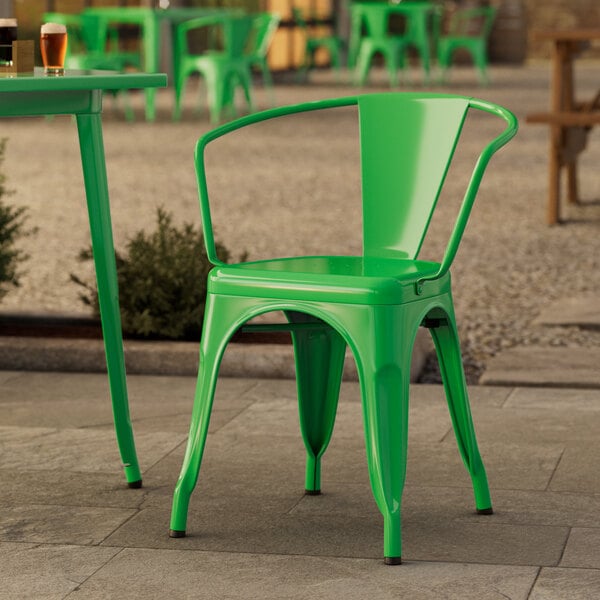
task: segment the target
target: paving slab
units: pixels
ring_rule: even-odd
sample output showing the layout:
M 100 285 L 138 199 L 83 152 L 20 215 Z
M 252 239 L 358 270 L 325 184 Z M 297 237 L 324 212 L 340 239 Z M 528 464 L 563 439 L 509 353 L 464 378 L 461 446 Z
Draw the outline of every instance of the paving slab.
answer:
M 564 447 L 557 444 L 541 444 L 509 442 L 488 442 L 480 436 L 480 450 L 486 469 L 489 482 L 493 488 L 531 490 L 542 490 L 546 489 L 560 460 Z M 413 444 L 409 447 L 408 454 L 407 481 L 414 485 L 451 486 L 470 487 L 470 479 L 463 464 L 455 441 L 449 436 L 448 440 L 441 444 Z
M 600 388 L 600 348 L 564 347 L 559 348 L 529 346 L 512 348 L 501 352 L 489 360 L 485 371 L 478 382 L 487 385 L 524 386 L 540 386 L 578 388 Z
M 121 472 L 105 473 L 106 472 L 90 473 L 55 470 L 48 471 L 36 470 L 27 470 L 22 468 L 17 470 L 4 469 L 0 471 L 0 506 L 12 506 L 24 504 L 39 504 L 61 506 L 98 506 L 114 508 L 140 508 L 148 492 L 146 488 L 133 490 L 124 485 Z
M 596 293 L 588 293 L 586 294 L 579 294 L 557 300 L 545 307 L 533 323 L 539 325 L 576 326 L 586 328 L 600 328 L 600 296 Z
M 0 403 L 0 422 L 4 425 L 18 425 L 63 428 L 101 426 L 112 428 L 113 420 L 106 374 L 87 374 L 75 373 L 68 377 L 61 373 L 42 373 L 30 372 L 11 378 L 2 388 L 2 399 Z M 195 378 L 175 376 L 155 376 L 150 379 L 134 375 L 128 375 L 128 389 L 130 412 L 135 432 L 188 432 L 195 388 Z M 216 430 L 236 416 L 253 401 L 253 397 L 246 397 L 245 393 L 257 384 L 255 379 L 230 378 L 222 377 L 218 382 L 210 430 Z M 227 408 L 223 408 L 223 397 Z
M 58 470 L 113 473 L 121 471 L 121 463 L 113 429 L 59 429 L 36 427 L 0 427 L 0 437 L 4 443 L 0 456 L 0 469 L 49 470 Z M 136 437 L 137 448 L 142 460 L 142 465 L 151 465 L 170 452 L 185 439 L 186 435 L 169 432 L 141 432 Z
M 120 549 L 110 548 L 86 547 L 75 545 L 46 545 L 0 542 L 0 562 L 2 566 L 2 584 L 0 588 L 0 600 L 61 600 L 85 581 L 119 553 Z
M 561 412 L 566 411 L 583 411 L 600 412 L 600 395 L 597 390 L 587 389 L 555 388 L 519 387 L 511 390 L 502 406 L 506 409 L 518 409 L 525 408 L 557 411 Z M 472 390 L 488 389 L 482 385 Z M 491 390 L 503 389 L 491 387 Z
M 559 566 L 570 567 L 600 569 L 600 529 L 597 522 L 591 521 L 590 524 L 594 527 L 576 527 L 571 530 L 566 548 Z M 598 590 L 600 593 L 600 586 Z
M 593 600 L 600 596 L 600 570 L 585 569 L 553 568 L 546 567 L 541 570 L 528 600 L 563 600 L 567 598 L 571 600 Z
M 567 446 L 553 475 L 549 487 L 553 491 L 589 494 L 600 494 L 600 469 L 598 469 L 600 452 L 600 439 L 581 444 L 571 443 Z
M 559 409 L 551 410 L 540 408 L 514 408 L 510 410 L 493 408 L 481 411 L 475 415 L 475 429 L 480 439 L 492 442 L 505 440 L 508 444 L 522 439 L 526 439 L 528 443 L 555 444 L 563 444 L 569 441 L 596 441 L 600 428 L 600 411 L 585 411 L 572 409 L 567 405 Z
M 241 511 L 237 514 L 230 511 L 190 511 L 186 538 L 169 539 L 166 527 L 170 511 L 155 509 L 142 510 L 106 539 L 102 544 L 116 546 L 230 552 L 268 553 L 313 556 L 338 556 L 360 558 L 381 558 L 383 554 L 383 522 L 373 502 L 370 510 L 362 515 L 334 514 L 323 516 L 316 514 L 277 514 L 255 509 L 252 513 Z M 510 525 L 496 524 L 484 515 L 475 515 L 472 522 L 445 519 L 403 520 L 403 556 L 408 560 L 431 560 L 494 564 L 558 565 L 568 536 L 569 528 L 556 526 Z
M 110 535 L 116 529 L 135 514 L 134 510 L 117 508 L 45 505 L 22 504 L 14 507 L 2 507 L 0 514 L 0 541 L 18 541 L 34 543 L 51 544 L 97 545 Z
M 128 547 L 106 566 L 98 571 L 78 589 L 76 597 L 89 600 L 122 596 L 125 581 L 131 597 L 150 598 L 168 597 L 174 600 L 193 598 L 211 600 L 222 598 L 245 600 L 257 598 L 268 600 L 307 600 L 315 598 L 326 600 L 376 598 L 380 600 L 390 600 L 404 597 L 416 600 L 425 600 L 443 597 L 452 600 L 498 600 L 509 597 L 513 600 L 525 600 L 537 572 L 536 568 L 418 562 L 405 564 L 401 572 L 387 568 L 378 561 L 342 558 L 246 554 L 136 549 Z

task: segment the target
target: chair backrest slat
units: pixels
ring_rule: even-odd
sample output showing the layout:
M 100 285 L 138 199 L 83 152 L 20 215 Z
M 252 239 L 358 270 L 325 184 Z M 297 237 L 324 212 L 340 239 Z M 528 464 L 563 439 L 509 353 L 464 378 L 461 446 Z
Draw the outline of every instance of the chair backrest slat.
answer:
M 225 50 L 230 58 L 239 58 L 244 54 L 253 25 L 253 18 L 247 15 L 238 15 L 229 17 L 224 20 L 225 36 Z
M 469 104 L 468 99 L 460 97 L 428 97 L 422 94 L 391 93 L 385 94 L 358 96 L 361 143 L 361 158 L 363 213 L 363 248 L 365 256 L 414 258 L 418 255 L 459 137 Z

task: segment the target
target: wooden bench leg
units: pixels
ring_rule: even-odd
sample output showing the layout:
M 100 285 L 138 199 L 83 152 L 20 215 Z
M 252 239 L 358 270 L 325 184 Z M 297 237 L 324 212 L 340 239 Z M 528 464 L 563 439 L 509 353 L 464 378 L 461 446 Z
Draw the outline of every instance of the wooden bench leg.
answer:
M 559 212 L 560 190 L 560 152 L 561 128 L 554 125 L 551 129 L 549 172 L 548 198 L 547 213 L 547 224 L 552 225 L 560 222 Z
M 577 203 L 579 200 L 578 195 L 577 172 L 577 166 L 576 159 L 566 165 L 567 169 L 567 189 L 568 199 L 569 203 Z

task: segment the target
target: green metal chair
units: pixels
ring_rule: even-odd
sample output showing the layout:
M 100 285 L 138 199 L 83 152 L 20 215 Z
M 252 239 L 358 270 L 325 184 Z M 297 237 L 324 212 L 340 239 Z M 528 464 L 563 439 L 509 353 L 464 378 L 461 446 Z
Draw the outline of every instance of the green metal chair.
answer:
M 251 68 L 258 67 L 261 71 L 264 85 L 269 91 L 271 98 L 271 103 L 274 104 L 273 87 L 273 82 L 267 59 L 267 54 L 272 41 L 280 22 L 280 16 L 275 13 L 263 13 L 253 16 L 253 25 L 246 54 L 247 60 Z
M 245 54 L 253 24 L 253 17 L 232 12 L 231 14 L 217 14 L 185 21 L 175 26 L 174 73 L 175 101 L 173 119 L 179 119 L 181 114 L 181 101 L 186 82 L 192 73 L 199 72 L 206 82 L 210 119 L 213 124 L 219 122 L 224 112 L 235 114 L 234 100 L 236 84 L 242 87 L 249 109 L 253 110 L 251 91 L 252 80 L 249 62 Z M 191 32 L 202 30 L 211 47 L 199 53 L 191 48 L 188 42 L 188 37 Z M 220 49 L 214 49 L 213 43 L 220 41 Z
M 454 52 L 458 49 L 463 49 L 470 53 L 478 72 L 480 81 L 483 85 L 488 82 L 487 69 L 488 60 L 487 53 L 488 40 L 492 29 L 496 13 L 496 7 L 491 6 L 485 7 L 459 10 L 451 16 L 448 32 L 440 35 L 437 41 L 437 54 L 439 66 L 441 70 L 441 80 L 446 82 L 448 70 L 451 64 Z
M 396 35 L 392 35 L 388 32 L 390 13 L 388 6 L 377 3 L 354 3 L 351 5 L 353 28 L 353 33 L 351 37 L 351 53 L 350 60 L 356 63 L 354 80 L 356 85 L 363 86 L 367 80 L 373 58 L 376 54 L 380 54 L 383 58 L 387 69 L 391 86 L 395 88 L 398 84 L 398 70 L 405 67 L 405 52 L 408 41 L 404 38 Z M 361 36 L 359 30 L 364 27 L 366 34 Z M 359 42 L 353 41 L 357 39 L 358 35 Z
M 334 35 L 320 35 L 318 36 L 309 34 L 309 28 L 301 10 L 293 7 L 292 11 L 294 20 L 299 29 L 304 32 L 305 40 L 305 46 L 304 57 L 299 69 L 300 74 L 306 74 L 308 70 L 314 66 L 314 58 L 315 54 L 319 49 L 324 48 L 328 53 L 330 58 L 331 64 L 339 76 L 341 65 L 341 51 L 345 42 L 341 37 Z
M 321 459 L 332 435 L 346 346 L 350 347 L 355 358 L 361 387 L 368 464 L 373 495 L 384 519 L 384 557 L 388 565 L 401 562 L 401 503 L 406 469 L 410 360 L 417 329 L 422 325 L 430 329 L 437 352 L 451 417 L 461 456 L 472 479 L 477 512 L 488 514 L 493 511 L 485 471 L 478 450 L 468 400 L 453 307 L 449 269 L 455 255 L 483 175 L 491 156 L 515 135 L 518 122 L 510 112 L 492 103 L 465 97 L 428 94 L 388 93 L 341 98 L 278 108 L 245 117 L 207 133 L 196 144 L 196 164 L 203 226 L 209 260 L 215 265 L 209 276 L 197 388 L 186 455 L 174 494 L 170 537 L 185 536 L 189 500 L 199 473 L 220 362 L 227 343 L 239 328 L 266 327 L 243 324 L 261 313 L 283 310 L 287 317 L 294 345 L 301 430 L 307 453 L 305 488 L 310 495 L 321 491 Z M 363 223 L 363 254 L 359 256 L 301 256 L 232 264 L 223 263 L 216 254 L 204 161 L 205 148 L 213 140 L 242 127 L 284 115 L 354 105 L 358 106 L 361 152 Z M 507 125 L 503 132 L 485 146 L 474 169 L 444 255 L 440 263 L 417 258 L 469 108 L 499 116 Z

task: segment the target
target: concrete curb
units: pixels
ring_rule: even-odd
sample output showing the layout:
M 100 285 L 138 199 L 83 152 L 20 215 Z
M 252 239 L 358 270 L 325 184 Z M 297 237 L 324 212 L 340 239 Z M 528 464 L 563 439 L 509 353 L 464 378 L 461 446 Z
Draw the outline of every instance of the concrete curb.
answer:
M 0 336 L 0 370 L 78 372 L 106 372 L 103 341 L 95 339 L 80 339 Z M 126 367 L 128 374 L 196 376 L 198 363 L 198 342 L 151 342 L 124 340 Z M 295 378 L 292 346 L 287 344 L 266 344 L 230 343 L 226 351 L 221 365 L 220 374 L 228 377 Z M 417 381 L 425 363 L 426 357 L 432 346 L 426 331 L 419 330 L 414 348 L 411 369 L 411 381 Z M 348 353 L 344 371 L 344 380 L 357 380 L 356 365 Z

